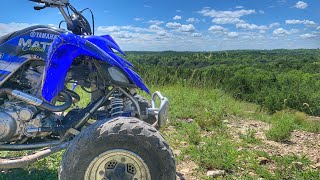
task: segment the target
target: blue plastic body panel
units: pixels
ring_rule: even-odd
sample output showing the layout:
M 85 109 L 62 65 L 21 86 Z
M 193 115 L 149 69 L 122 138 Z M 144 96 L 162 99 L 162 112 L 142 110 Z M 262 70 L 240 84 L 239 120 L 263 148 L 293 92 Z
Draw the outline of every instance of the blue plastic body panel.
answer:
M 112 49 L 116 50 L 121 53 L 124 54 L 124 53 L 113 39 L 109 36 L 81 36 L 75 35 L 71 33 L 64 33 L 56 37 L 53 42 L 48 52 L 47 63 L 42 84 L 42 95 L 44 99 L 50 102 L 64 87 L 65 79 L 68 71 L 72 63 L 75 58 L 81 55 L 90 56 L 96 59 L 107 62 L 112 66 L 116 66 L 125 72 L 128 78 L 139 88 L 143 90 L 148 93 L 150 93 L 149 89 L 145 85 L 139 75 L 129 68 L 134 66 L 129 62 L 114 53 Z
M 0 85 L 4 84 L 21 66 L 29 60 L 42 60 L 44 61 L 47 57 L 47 53 L 50 46 L 55 36 L 56 36 L 67 31 L 48 26 L 36 25 L 6 35 L 0 38 Z

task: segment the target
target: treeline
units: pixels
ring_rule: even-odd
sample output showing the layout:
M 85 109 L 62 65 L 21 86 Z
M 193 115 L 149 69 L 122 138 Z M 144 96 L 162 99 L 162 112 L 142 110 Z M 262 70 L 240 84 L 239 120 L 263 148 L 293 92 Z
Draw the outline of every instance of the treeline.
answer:
M 259 50 L 250 50 L 232 51 L 210 52 L 197 53 L 185 52 L 175 52 L 171 51 L 165 52 L 127 52 L 128 56 L 127 59 L 134 63 L 138 71 L 147 83 L 158 84 L 162 85 L 180 83 L 186 85 L 199 87 L 220 88 L 232 94 L 237 98 L 256 103 L 272 112 L 286 108 L 290 108 L 305 112 L 311 115 L 320 115 L 320 50 L 316 49 L 302 50 L 273 50 L 269 51 Z

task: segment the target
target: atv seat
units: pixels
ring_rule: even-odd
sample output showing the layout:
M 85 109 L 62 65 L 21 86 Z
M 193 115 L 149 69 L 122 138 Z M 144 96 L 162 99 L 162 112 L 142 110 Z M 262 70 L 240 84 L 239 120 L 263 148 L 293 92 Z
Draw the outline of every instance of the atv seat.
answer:
M 15 31 L 13 32 L 12 32 L 3 36 L 0 37 L 0 45 L 4 43 L 9 40 L 11 36 L 15 33 L 17 32 Z

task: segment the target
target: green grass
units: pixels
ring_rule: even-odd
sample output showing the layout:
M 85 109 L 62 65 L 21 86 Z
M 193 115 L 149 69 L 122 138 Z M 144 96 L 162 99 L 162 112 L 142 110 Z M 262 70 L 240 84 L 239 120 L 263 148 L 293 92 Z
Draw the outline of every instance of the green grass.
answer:
M 280 141 L 284 141 L 290 139 L 291 135 L 291 132 L 295 129 L 305 130 L 306 131 L 318 133 L 320 132 L 320 123 L 309 119 L 308 118 L 304 113 L 300 112 L 296 112 L 288 110 L 284 110 L 276 113 L 271 116 L 271 118 L 270 122 L 272 126 L 268 132 L 266 134 L 268 138 L 268 139 L 280 142 Z
M 292 129 L 302 129 L 307 130 L 306 122 L 308 122 L 303 114 L 289 111 L 285 111 L 270 115 L 260 110 L 258 106 L 248 103 L 236 101 L 226 94 L 219 90 L 190 88 L 179 85 L 178 86 L 160 87 L 161 91 L 170 98 L 170 120 L 176 131 L 167 132 L 163 131 L 173 148 L 182 150 L 182 154 L 177 157 L 178 162 L 185 160 L 191 160 L 197 163 L 199 167 L 200 174 L 205 174 L 207 170 L 216 169 L 221 169 L 227 172 L 225 179 L 257 179 L 260 177 L 267 179 L 318 179 L 315 177 L 320 177 L 320 171 L 309 169 L 310 162 L 306 157 L 290 156 L 271 156 L 262 151 L 250 150 L 246 149 L 247 144 L 258 144 L 262 141 L 255 136 L 256 130 L 250 129 L 244 134 L 240 135 L 241 142 L 235 142 L 228 132 L 227 127 L 223 125 L 222 120 L 235 116 L 244 118 L 259 119 L 272 125 L 280 129 L 288 128 L 287 133 L 278 136 L 289 137 Z M 275 167 L 271 171 L 268 165 L 260 164 L 258 160 L 259 157 L 265 157 L 269 159 L 271 165 Z M 303 170 L 295 168 L 292 164 L 293 161 L 297 161 L 302 162 L 305 168 Z M 189 124 L 184 120 L 192 117 L 195 121 Z M 275 131 L 276 138 L 277 136 L 280 131 Z M 286 172 L 282 172 L 286 166 Z M 287 125 L 283 128 L 281 125 Z
M 160 89 L 162 93 L 168 97 L 170 101 L 170 119 L 173 124 L 180 120 L 191 118 L 197 122 L 201 129 L 205 130 L 209 130 L 214 127 L 221 125 L 222 119 L 226 117 L 231 115 L 238 116 L 245 116 L 245 109 L 242 105 L 241 102 L 237 101 L 230 96 L 226 94 L 222 91 L 217 89 L 201 88 L 202 89 L 196 88 L 188 87 L 180 85 L 175 86 L 157 87 L 151 87 L 155 90 Z
M 240 138 L 246 143 L 255 144 L 257 144 L 261 142 L 261 140 L 257 138 L 255 134 L 256 134 L 256 130 L 252 129 L 248 129 L 245 134 L 240 134 Z
M 274 114 L 272 118 L 272 127 L 267 131 L 266 135 L 268 138 L 268 139 L 280 142 L 280 141 L 289 140 L 291 133 L 294 129 L 295 124 L 295 120 L 294 116 L 285 112 L 279 112 L 275 114 Z
M 268 137 L 280 140 L 290 137 L 290 132 L 294 129 L 301 129 L 320 132 L 309 124 L 310 122 L 304 114 L 288 111 L 284 111 L 271 115 L 264 112 L 256 105 L 239 101 L 220 90 L 214 89 L 206 89 L 192 88 L 181 85 L 172 85 L 163 87 L 151 87 L 152 91 L 159 90 L 170 99 L 169 125 L 161 130 L 173 149 L 177 149 L 181 151 L 180 155 L 176 157 L 177 162 L 189 160 L 194 161 L 199 167 L 196 172 L 198 177 L 206 178 L 202 176 L 208 170 L 217 169 L 221 169 L 227 172 L 223 179 L 257 179 L 261 177 L 267 179 L 319 179 L 320 175 L 320 171 L 309 168 L 310 162 L 306 157 L 290 156 L 272 156 L 262 151 L 252 150 L 247 149 L 247 146 L 261 143 L 259 139 L 255 136 L 256 130 L 250 129 L 244 134 L 240 135 L 241 141 L 235 141 L 228 131 L 228 127 L 223 122 L 224 119 L 230 120 L 235 117 L 245 119 L 245 118 L 258 119 L 271 124 L 271 128 Z M 0 179 L 57 179 L 57 174 L 62 156 L 63 152 L 60 152 L 37 162 L 23 169 L 14 170 L 0 174 Z M 271 161 L 266 165 L 260 164 L 258 158 L 263 156 Z M 15 152 L 1 152 L 0 155 L 4 156 L 22 154 Z M 292 163 L 297 161 L 303 163 L 303 169 L 298 168 Z M 194 119 L 191 123 L 186 122 L 186 119 Z M 274 167 L 270 170 L 269 165 Z M 81 106 L 85 105 L 84 101 Z

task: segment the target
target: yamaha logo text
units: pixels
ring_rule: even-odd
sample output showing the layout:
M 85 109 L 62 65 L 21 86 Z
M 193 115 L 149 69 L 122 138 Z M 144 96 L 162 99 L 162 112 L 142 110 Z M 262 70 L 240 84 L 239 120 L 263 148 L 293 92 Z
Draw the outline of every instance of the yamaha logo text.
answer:
M 38 32 L 33 31 L 30 33 L 30 37 L 33 38 L 39 38 L 52 40 L 58 35 L 53 34 Z

